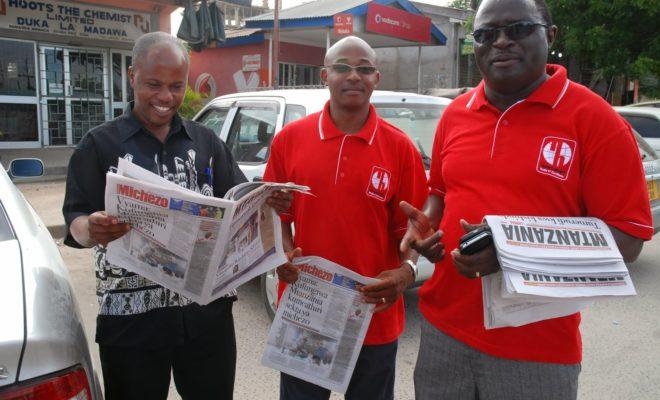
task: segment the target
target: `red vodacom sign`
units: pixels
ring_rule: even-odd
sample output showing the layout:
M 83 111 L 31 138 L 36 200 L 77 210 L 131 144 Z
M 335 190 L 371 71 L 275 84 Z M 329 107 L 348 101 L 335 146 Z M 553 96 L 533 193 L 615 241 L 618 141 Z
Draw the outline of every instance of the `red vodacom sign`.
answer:
M 386 6 L 377 3 L 369 2 L 366 23 L 366 30 L 372 32 L 407 40 L 427 43 L 431 41 L 431 19 L 427 17 L 411 13 L 398 9 Z

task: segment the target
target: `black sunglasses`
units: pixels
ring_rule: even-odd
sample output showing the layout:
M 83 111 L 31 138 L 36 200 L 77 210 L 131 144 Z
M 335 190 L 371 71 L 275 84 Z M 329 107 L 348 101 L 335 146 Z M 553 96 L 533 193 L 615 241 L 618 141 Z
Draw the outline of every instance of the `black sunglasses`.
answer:
M 549 28 L 549 26 L 544 24 L 531 22 L 517 22 L 505 26 L 493 28 L 484 28 L 478 29 L 473 32 L 474 41 L 480 44 L 490 44 L 497 40 L 500 31 L 504 31 L 507 37 L 512 40 L 520 40 L 525 38 L 532 34 L 537 26 L 541 26 L 545 28 Z
M 339 63 L 335 63 L 326 67 L 330 69 L 334 72 L 340 74 L 345 74 L 349 73 L 353 70 L 356 70 L 358 74 L 363 75 L 370 75 L 374 74 L 377 70 L 377 68 L 373 66 L 367 66 L 363 65 L 359 66 L 352 66 L 347 64 Z

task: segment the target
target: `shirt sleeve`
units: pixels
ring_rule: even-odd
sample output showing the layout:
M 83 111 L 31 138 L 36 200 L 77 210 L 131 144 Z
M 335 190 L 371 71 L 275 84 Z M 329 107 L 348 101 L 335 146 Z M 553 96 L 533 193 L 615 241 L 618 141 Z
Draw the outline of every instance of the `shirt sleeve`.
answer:
M 398 242 L 402 239 L 407 229 L 408 223 L 408 218 L 402 211 L 399 205 L 400 201 L 406 201 L 418 209 L 422 208 L 426 200 L 428 192 L 426 174 L 421 155 L 411 142 L 404 157 L 404 164 L 401 169 L 399 186 L 390 203 L 393 214 L 393 225 L 394 235 Z
M 247 179 L 234 159 L 227 145 L 214 134 L 211 134 L 214 148 L 213 157 L 213 187 L 214 196 L 219 198 L 223 197 L 228 190 L 237 185 L 246 181 Z
M 286 150 L 284 140 L 286 128 L 275 136 L 272 142 L 269 157 L 264 175 L 264 181 L 269 182 L 285 183 L 291 181 L 290 177 L 286 174 L 286 166 L 284 162 L 285 158 L 284 151 Z M 293 212 L 296 197 L 301 195 L 298 193 L 294 192 L 294 200 L 288 213 L 284 213 L 280 214 L 280 217 L 283 222 L 289 223 L 293 222 Z
M 443 115 L 437 126 L 431 156 L 431 163 L 428 186 L 430 195 L 435 195 L 440 197 L 444 197 L 446 192 L 445 185 L 442 174 L 442 159 L 441 155 L 443 146 L 445 125 L 446 118 L 444 114 Z
M 647 240 L 651 239 L 653 235 L 652 219 L 648 191 L 644 172 L 636 140 L 631 130 L 628 126 L 617 131 L 601 135 L 602 139 L 584 157 L 583 172 L 581 188 L 586 210 L 586 215 L 600 218 L 610 225 L 632 236 Z
M 76 248 L 83 248 L 80 244 L 76 242 L 70 232 L 70 225 L 76 218 L 105 210 L 104 199 L 106 177 L 100 162 L 94 138 L 88 134 L 81 141 L 73 153 L 69 162 L 65 190 L 65 196 L 62 210 L 67 229 L 67 233 L 64 242 L 68 246 Z

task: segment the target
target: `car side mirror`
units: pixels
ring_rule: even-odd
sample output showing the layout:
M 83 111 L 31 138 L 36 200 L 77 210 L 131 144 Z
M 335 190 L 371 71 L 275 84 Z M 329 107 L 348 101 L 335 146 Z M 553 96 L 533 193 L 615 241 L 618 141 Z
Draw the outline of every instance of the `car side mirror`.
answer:
M 38 159 L 34 158 L 26 158 L 22 159 L 15 159 L 11 161 L 9 168 L 9 174 L 13 177 L 36 177 L 44 175 L 44 166 L 42 161 Z

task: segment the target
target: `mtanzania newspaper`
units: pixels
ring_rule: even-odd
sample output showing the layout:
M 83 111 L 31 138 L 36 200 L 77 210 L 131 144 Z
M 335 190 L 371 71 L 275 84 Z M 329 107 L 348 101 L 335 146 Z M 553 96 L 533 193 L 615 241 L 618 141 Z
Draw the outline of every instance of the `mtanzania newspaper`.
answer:
M 262 360 L 262 364 L 336 392 L 345 393 L 349 383 L 373 313 L 374 305 L 363 302 L 358 291 L 358 285 L 365 285 L 378 280 L 364 277 L 341 266 L 319 257 L 304 257 L 293 260 L 300 267 L 299 281 L 287 287 L 283 294 L 267 340 L 266 347 Z
M 141 275 L 200 304 L 205 304 L 227 293 L 251 279 L 287 261 L 282 248 L 280 221 L 278 215 L 264 202 L 274 190 L 284 188 L 303 190 L 307 188 L 289 184 L 263 184 L 236 200 L 209 197 L 181 187 L 128 161 L 120 159 L 117 173 L 107 173 L 105 200 L 107 214 L 119 217 L 119 221 L 129 223 L 132 229 L 121 238 L 109 244 L 107 254 L 108 262 Z

